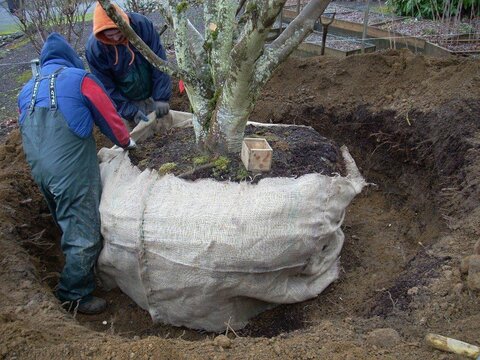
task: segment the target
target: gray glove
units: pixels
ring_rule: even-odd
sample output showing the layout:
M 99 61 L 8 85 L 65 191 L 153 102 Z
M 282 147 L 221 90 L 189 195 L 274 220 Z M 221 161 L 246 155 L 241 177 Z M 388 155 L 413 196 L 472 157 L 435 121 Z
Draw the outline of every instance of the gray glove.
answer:
M 137 124 L 141 121 L 148 122 L 149 120 L 148 118 L 142 111 L 138 110 L 134 117 L 134 121 L 136 125 Z
M 154 103 L 156 116 L 158 117 L 162 117 L 168 114 L 169 110 L 170 110 L 168 102 L 160 101 L 155 101 Z
M 137 146 L 136 142 L 131 138 L 129 140 L 129 144 L 123 149 L 128 150 L 132 150 L 136 148 Z

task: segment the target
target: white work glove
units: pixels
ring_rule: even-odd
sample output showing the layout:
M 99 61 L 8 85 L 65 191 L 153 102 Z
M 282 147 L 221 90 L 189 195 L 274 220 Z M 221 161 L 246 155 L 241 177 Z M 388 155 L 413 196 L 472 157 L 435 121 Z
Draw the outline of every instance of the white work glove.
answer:
M 154 110 L 156 114 L 157 117 L 162 117 L 168 114 L 170 109 L 169 107 L 169 103 L 168 102 L 160 101 L 155 101 L 154 104 Z
M 129 140 L 129 144 L 123 149 L 128 150 L 132 150 L 136 148 L 137 146 L 136 142 L 131 138 Z

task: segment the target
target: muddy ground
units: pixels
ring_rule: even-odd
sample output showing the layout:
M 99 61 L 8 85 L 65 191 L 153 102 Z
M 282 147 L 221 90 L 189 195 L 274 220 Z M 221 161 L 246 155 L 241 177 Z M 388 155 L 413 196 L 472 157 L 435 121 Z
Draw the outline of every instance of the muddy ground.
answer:
M 251 117 L 253 121 L 304 124 L 313 126 L 321 135 L 348 146 L 364 176 L 372 184 L 349 206 L 343 228 L 347 237 L 341 257 L 341 278 L 315 299 L 303 303 L 281 306 L 254 319 L 248 327 L 236 335 L 230 332 L 231 344 L 225 349 L 215 345 L 211 334 L 163 325 L 152 325 L 147 314 L 120 292 L 98 293 L 109 300 L 109 312 L 95 317 L 73 316 L 64 312 L 52 294 L 62 261 L 57 244 L 58 234 L 26 167 L 17 130 L 10 132 L 0 150 L 0 357 L 8 359 L 62 359 L 66 358 L 125 359 L 375 359 L 458 359 L 454 356 L 427 348 L 422 338 L 430 331 L 480 345 L 478 327 L 480 320 L 479 294 L 469 289 L 459 267 L 462 258 L 472 253 L 474 244 L 480 237 L 480 176 L 480 61 L 464 59 L 429 59 L 403 51 L 352 57 L 342 60 L 329 58 L 291 59 L 280 68 L 264 90 Z M 2 121 L 12 120 L 12 111 L 5 111 Z M 177 93 L 177 107 L 188 106 Z

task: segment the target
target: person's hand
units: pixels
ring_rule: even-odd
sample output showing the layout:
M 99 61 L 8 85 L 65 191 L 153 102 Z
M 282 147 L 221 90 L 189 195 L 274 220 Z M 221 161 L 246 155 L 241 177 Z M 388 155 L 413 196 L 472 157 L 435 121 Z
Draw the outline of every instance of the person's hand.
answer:
M 128 150 L 132 150 L 136 148 L 137 146 L 136 142 L 131 138 L 129 140 L 129 144 L 123 149 Z
M 160 101 L 155 101 L 154 105 L 155 107 L 155 112 L 157 117 L 162 117 L 168 114 L 170 109 L 169 107 L 169 103 L 168 102 Z
M 134 117 L 134 121 L 137 125 L 140 121 L 148 122 L 149 120 L 147 116 L 141 111 L 137 111 L 137 112 Z

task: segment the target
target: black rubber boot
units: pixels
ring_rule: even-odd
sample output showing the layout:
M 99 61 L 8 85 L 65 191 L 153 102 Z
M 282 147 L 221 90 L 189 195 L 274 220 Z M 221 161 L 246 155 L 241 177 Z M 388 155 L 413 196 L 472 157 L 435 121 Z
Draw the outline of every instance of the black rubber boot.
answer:
M 89 315 L 99 314 L 103 312 L 107 307 L 107 303 L 104 299 L 92 296 L 86 300 L 66 302 L 62 304 L 66 310 L 70 312 L 76 312 Z
M 97 314 L 101 313 L 105 310 L 107 306 L 107 302 L 104 299 L 93 296 L 88 300 L 86 301 L 81 301 L 78 307 L 78 312 L 84 314 Z

